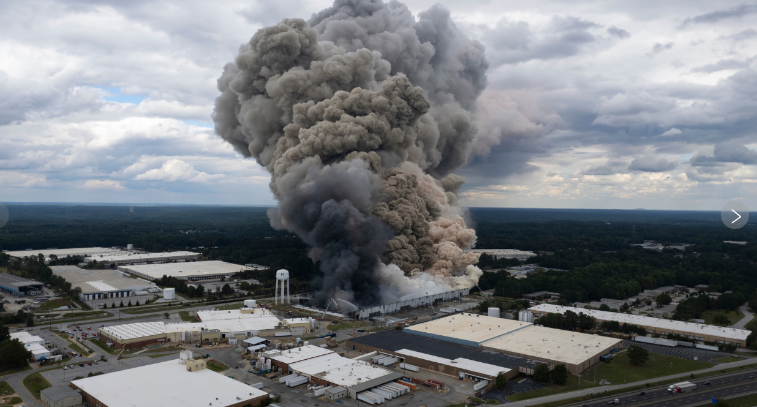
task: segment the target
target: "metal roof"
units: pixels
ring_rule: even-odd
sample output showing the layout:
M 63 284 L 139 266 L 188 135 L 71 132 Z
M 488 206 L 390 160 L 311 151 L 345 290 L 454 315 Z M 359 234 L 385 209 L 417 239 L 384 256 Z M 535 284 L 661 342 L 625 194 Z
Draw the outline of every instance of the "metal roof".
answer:
M 55 386 L 44 389 L 41 391 L 41 395 L 43 395 L 55 402 L 63 400 L 70 397 L 81 397 L 81 393 L 79 391 L 71 389 L 70 387 L 63 385 Z
M 10 274 L 4 273 L 0 273 L 0 285 L 9 288 L 15 287 L 34 286 L 40 286 L 44 285 L 44 283 L 24 278 Z
M 567 311 L 571 311 L 577 314 L 582 313 L 594 317 L 599 320 L 608 321 L 613 321 L 665 330 L 688 332 L 695 336 L 707 335 L 739 340 L 745 340 L 751 332 L 748 330 L 679 321 L 656 318 L 644 316 L 604 311 L 584 309 L 547 304 L 542 304 L 530 308 L 531 311 L 537 311 L 562 314 Z
M 146 275 L 154 279 L 158 279 L 165 275 L 171 277 L 183 278 L 222 275 L 230 275 L 243 270 L 251 270 L 251 267 L 244 266 L 220 261 L 211 260 L 206 261 L 171 263 L 120 266 L 124 270 Z

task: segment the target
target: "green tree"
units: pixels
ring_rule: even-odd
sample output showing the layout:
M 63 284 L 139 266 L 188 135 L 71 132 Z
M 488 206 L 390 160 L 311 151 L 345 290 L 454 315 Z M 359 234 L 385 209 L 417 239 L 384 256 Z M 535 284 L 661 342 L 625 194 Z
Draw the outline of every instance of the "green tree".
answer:
M 140 306 L 140 303 L 138 299 L 135 304 L 135 306 Z
M 131 301 L 129 299 L 127 306 L 127 307 L 131 307 L 132 305 Z
M 544 383 L 550 383 L 550 371 L 548 365 L 542 363 L 535 366 L 534 370 L 533 379 L 536 381 Z
M 225 284 L 222 288 L 222 293 L 225 295 L 229 295 L 234 293 L 234 291 L 230 286 L 229 284 Z
M 0 370 L 8 370 L 27 366 L 27 362 L 32 357 L 31 352 L 27 351 L 24 345 L 16 339 L 6 339 L 0 343 Z
M 495 388 L 502 390 L 507 388 L 508 382 L 507 378 L 503 373 L 499 373 L 496 377 L 495 384 Z
M 1 325 L 0 326 L 0 342 L 1 342 L 7 339 L 10 339 L 10 335 L 9 328 L 5 326 Z
M 639 346 L 635 345 L 631 345 L 627 352 L 629 361 L 634 365 L 640 365 L 644 363 L 648 360 L 649 356 L 649 352 L 643 348 Z
M 112 302 L 111 308 L 116 308 L 115 302 Z
M 120 307 L 124 307 L 123 301 L 121 299 L 119 306 Z
M 34 317 L 33 313 L 27 313 L 26 320 L 26 326 L 29 327 L 33 327 L 34 325 Z
M 662 305 L 664 306 L 668 305 L 672 303 L 672 298 L 670 295 L 666 294 L 660 294 L 655 299 L 658 305 Z
M 567 383 L 568 375 L 568 370 L 564 364 L 559 364 L 554 367 L 550 374 L 550 377 L 553 383 L 559 385 L 564 385 Z
M 715 325 L 724 326 L 728 326 L 730 325 L 730 321 L 728 317 L 723 314 L 719 314 L 714 317 L 713 321 Z
M 107 309 L 108 308 L 107 303 L 104 303 L 103 305 L 103 309 Z

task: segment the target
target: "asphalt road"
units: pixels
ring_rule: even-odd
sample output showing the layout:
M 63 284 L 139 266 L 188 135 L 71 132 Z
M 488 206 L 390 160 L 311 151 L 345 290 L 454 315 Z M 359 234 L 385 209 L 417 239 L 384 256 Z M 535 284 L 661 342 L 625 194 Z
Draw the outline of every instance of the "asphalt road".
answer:
M 667 387 L 663 388 L 654 388 L 650 390 L 645 390 L 645 395 L 639 395 L 640 391 L 624 397 L 620 396 L 584 403 L 588 406 L 601 406 L 606 405 L 610 399 L 617 398 L 620 405 L 659 406 L 681 406 L 701 401 L 705 402 L 715 398 L 752 391 L 757 392 L 757 372 L 740 372 L 720 377 L 688 380 L 682 378 L 681 381 L 688 381 L 697 384 L 697 389 L 691 393 L 674 394 L 667 391 Z M 704 385 L 707 381 L 710 385 Z M 749 379 L 750 375 L 754 379 Z

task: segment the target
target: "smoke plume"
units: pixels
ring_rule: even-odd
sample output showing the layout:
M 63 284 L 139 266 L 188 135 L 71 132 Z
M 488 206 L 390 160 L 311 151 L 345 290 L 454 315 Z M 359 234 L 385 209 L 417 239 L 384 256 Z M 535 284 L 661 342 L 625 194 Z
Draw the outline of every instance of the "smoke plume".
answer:
M 447 10 L 437 5 L 415 17 L 402 3 L 377 0 L 337 0 L 332 7 L 313 15 L 310 21 L 284 18 L 279 24 L 259 30 L 248 43 L 242 45 L 235 61 L 226 65 L 217 85 L 221 92 L 214 110 L 215 131 L 245 157 L 253 157 L 272 173 L 270 187 L 280 205 L 268 213 L 274 227 L 295 232 L 311 247 L 310 257 L 319 262 L 323 275 L 315 300 L 323 304 L 333 298 L 361 305 L 376 305 L 412 295 L 426 295 L 475 285 L 482 272 L 474 266 L 479 256 L 464 251 L 476 245 L 475 231 L 466 227 L 462 209 L 457 206 L 456 193 L 465 180 L 452 172 L 466 162 L 477 132 L 473 113 L 478 95 L 485 89 L 487 63 L 482 45 L 465 37 L 454 25 Z

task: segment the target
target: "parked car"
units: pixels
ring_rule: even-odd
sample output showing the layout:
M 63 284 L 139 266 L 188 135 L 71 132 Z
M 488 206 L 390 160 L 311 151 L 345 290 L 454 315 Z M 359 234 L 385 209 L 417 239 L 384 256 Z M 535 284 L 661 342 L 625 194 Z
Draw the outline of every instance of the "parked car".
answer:
M 90 362 L 87 362 L 87 365 L 91 366 L 92 364 L 91 360 Z
M 620 403 L 619 399 L 615 399 L 610 401 L 606 404 L 611 405 L 618 404 Z
M 84 363 L 79 363 L 80 368 L 81 367 L 84 367 Z
M 646 392 L 642 391 L 637 395 L 639 396 L 643 396 L 646 394 L 644 393 Z

